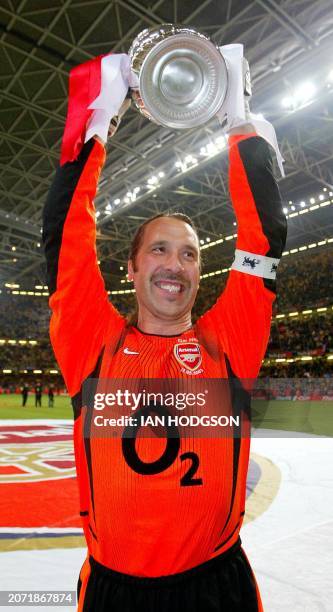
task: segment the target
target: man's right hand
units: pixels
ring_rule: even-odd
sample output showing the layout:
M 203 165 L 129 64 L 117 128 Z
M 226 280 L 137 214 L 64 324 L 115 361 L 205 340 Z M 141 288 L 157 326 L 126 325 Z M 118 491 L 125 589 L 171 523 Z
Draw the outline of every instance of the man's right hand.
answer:
M 106 143 L 108 136 L 113 136 L 117 129 L 121 118 L 129 107 L 131 102 L 129 95 L 129 87 L 135 76 L 131 71 L 130 60 L 126 54 L 110 54 L 103 57 L 100 64 L 101 76 L 101 89 L 98 96 L 91 102 L 88 108 L 93 110 L 86 127 L 85 143 L 92 137 L 98 136 L 103 143 Z
M 127 95 L 124 101 L 119 110 L 118 114 L 113 117 L 112 117 L 109 128 L 108 133 L 108 138 L 109 138 L 113 137 L 117 130 L 121 122 L 122 118 L 126 111 L 130 108 L 131 104 L 131 99 L 132 98 Z

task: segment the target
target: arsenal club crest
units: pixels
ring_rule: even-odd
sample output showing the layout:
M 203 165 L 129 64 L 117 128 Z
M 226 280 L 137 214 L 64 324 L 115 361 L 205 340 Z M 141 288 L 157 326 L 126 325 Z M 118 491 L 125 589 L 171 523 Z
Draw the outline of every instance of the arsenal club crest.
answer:
M 194 342 L 185 342 L 174 345 L 174 353 L 177 360 L 183 367 L 192 372 L 198 370 L 202 362 L 202 357 L 199 344 Z

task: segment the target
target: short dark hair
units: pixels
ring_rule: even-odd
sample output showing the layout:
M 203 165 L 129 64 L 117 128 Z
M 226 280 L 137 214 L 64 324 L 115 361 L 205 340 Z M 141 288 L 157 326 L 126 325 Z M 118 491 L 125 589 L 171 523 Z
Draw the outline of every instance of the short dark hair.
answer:
M 160 218 L 174 218 L 190 225 L 194 231 L 199 241 L 198 233 L 195 225 L 191 218 L 187 215 L 183 213 L 179 212 L 173 212 L 165 211 L 167 212 L 160 213 L 148 219 L 141 224 L 137 229 L 135 233 L 130 246 L 129 258 L 132 262 L 133 268 L 136 272 L 136 261 L 138 252 L 142 244 L 146 227 L 153 221 Z

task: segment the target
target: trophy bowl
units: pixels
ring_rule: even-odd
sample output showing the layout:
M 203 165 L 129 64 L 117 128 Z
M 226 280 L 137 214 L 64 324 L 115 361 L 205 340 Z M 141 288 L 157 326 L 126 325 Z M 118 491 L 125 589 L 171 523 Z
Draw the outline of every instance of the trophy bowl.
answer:
M 138 78 L 139 88 L 132 91 L 132 96 L 140 112 L 151 120 L 162 126 L 179 129 L 190 128 L 204 124 L 212 118 L 221 107 L 226 96 L 228 85 L 228 74 L 225 61 L 218 49 L 209 38 L 194 29 L 170 24 L 165 24 L 158 27 L 143 30 L 132 43 L 129 53 L 132 69 Z

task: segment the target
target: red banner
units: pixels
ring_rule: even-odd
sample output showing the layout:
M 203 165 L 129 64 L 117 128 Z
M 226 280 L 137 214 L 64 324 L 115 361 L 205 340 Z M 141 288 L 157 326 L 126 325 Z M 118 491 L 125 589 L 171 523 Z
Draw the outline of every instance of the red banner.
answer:
M 89 105 L 93 102 L 100 93 L 101 85 L 101 59 L 105 56 L 101 55 L 97 57 L 73 68 L 70 72 L 69 79 L 69 91 L 68 108 L 66 121 L 62 144 L 60 166 L 69 161 L 77 159 L 84 143 L 85 129 L 93 110 L 88 109 Z

